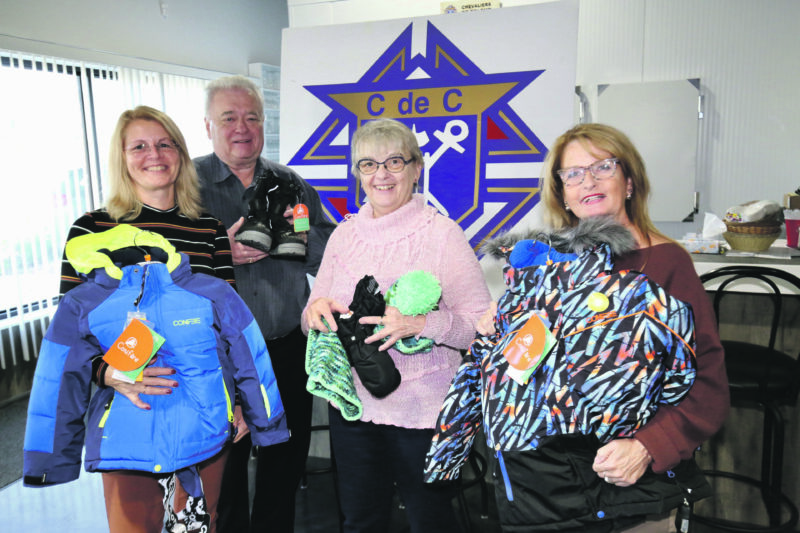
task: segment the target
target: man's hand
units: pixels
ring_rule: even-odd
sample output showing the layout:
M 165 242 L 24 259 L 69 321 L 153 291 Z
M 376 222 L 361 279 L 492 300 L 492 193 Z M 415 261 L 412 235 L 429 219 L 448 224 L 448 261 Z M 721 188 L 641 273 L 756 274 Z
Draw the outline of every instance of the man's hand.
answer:
M 145 402 L 140 398 L 140 394 L 149 395 L 167 395 L 172 393 L 172 388 L 177 387 L 179 383 L 174 380 L 161 377 L 175 374 L 176 371 L 172 368 L 164 367 L 146 367 L 143 372 L 143 380 L 132 384 L 121 380 L 115 379 L 113 375 L 114 368 L 109 365 L 105 370 L 104 379 L 106 386 L 114 388 L 118 392 L 130 400 L 133 404 L 141 409 L 150 410 L 151 406 Z
M 652 461 L 652 457 L 642 443 L 634 438 L 615 439 L 598 449 L 593 465 L 593 470 L 603 479 L 607 482 L 622 487 L 630 486 L 636 483 L 645 472 Z
M 240 219 L 229 228 L 227 230 L 228 237 L 230 242 L 233 264 L 238 265 L 253 263 L 262 259 L 266 258 L 268 254 L 255 248 L 242 244 L 235 240 L 235 235 L 244 222 L 244 217 L 240 217 Z

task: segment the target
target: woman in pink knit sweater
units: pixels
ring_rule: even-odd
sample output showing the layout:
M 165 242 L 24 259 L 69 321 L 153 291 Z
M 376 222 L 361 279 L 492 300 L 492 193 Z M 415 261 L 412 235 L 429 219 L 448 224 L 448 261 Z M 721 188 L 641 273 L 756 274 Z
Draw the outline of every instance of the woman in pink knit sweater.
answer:
M 424 459 L 432 437 L 437 416 L 461 357 L 460 350 L 467 349 L 474 337 L 476 321 L 489 304 L 490 297 L 479 263 L 459 225 L 427 205 L 423 196 L 415 193 L 423 167 L 423 157 L 413 132 L 402 123 L 388 118 L 368 122 L 356 131 L 351 142 L 353 166 L 352 171 L 368 199 L 356 215 L 342 222 L 331 235 L 302 320 L 303 329 L 327 332 L 326 322 L 336 331 L 335 313 L 347 314 L 357 282 L 366 275 L 375 277 L 383 294 L 398 278 L 410 271 L 421 270 L 434 274 L 443 289 L 438 308 L 424 315 L 406 316 L 388 305 L 384 315 L 360 318 L 360 324 L 382 325 L 384 329 L 364 340 L 388 352 L 402 378 L 398 388 L 383 398 L 376 398 L 368 392 L 354 371 L 353 380 L 364 411 L 359 421 L 346 421 L 335 407 L 329 406 L 330 431 L 338 472 L 339 493 L 345 532 L 387 532 L 395 484 L 404 503 L 412 533 L 458 531 L 451 504 L 452 489 L 426 486 L 422 478 Z M 410 337 L 433 339 L 431 351 L 407 355 L 393 348 L 396 341 Z

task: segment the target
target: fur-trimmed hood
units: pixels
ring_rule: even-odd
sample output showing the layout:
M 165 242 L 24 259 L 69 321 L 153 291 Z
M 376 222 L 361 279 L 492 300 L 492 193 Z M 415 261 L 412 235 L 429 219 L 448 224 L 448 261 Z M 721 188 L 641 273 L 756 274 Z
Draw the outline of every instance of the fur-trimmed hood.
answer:
M 612 255 L 619 255 L 635 249 L 636 243 L 630 231 L 610 217 L 592 217 L 579 220 L 578 225 L 571 227 L 559 229 L 534 229 L 523 232 L 509 232 L 488 241 L 482 249 L 483 253 L 499 259 L 506 259 L 513 248 L 518 242 L 526 240 L 536 240 L 548 244 L 556 251 L 562 253 L 575 253 L 579 254 L 601 244 L 607 244 Z

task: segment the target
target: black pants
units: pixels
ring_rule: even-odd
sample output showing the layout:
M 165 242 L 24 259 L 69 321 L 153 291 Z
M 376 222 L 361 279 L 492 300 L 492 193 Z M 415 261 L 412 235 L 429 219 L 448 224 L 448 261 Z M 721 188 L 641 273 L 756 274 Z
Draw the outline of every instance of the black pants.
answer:
M 266 341 L 284 408 L 291 436 L 288 442 L 259 448 L 258 452 L 255 485 L 251 516 L 248 486 L 248 461 L 251 450 L 251 441 L 249 435 L 233 445 L 226 467 L 218 508 L 219 517 L 217 531 L 221 533 L 291 533 L 294 528 L 296 492 L 304 471 L 310 443 L 310 432 L 313 397 L 306 389 L 307 377 L 304 364 L 307 339 L 299 327 L 284 337 Z
M 356 421 L 345 421 L 336 408 L 328 407 L 331 437 L 337 466 L 340 505 L 344 521 L 342 528 L 345 533 L 384 533 L 390 530 L 390 519 L 395 492 L 398 492 L 405 506 L 409 532 L 414 533 L 453 533 L 459 530 L 452 503 L 456 495 L 456 485 L 452 483 L 430 485 L 423 482 L 424 461 L 433 436 L 433 429 L 413 429 Z

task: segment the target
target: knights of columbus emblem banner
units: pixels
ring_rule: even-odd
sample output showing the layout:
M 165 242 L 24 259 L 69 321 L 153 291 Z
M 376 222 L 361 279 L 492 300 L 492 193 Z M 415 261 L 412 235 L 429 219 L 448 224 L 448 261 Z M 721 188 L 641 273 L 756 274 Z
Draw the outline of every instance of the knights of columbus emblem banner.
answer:
M 286 162 L 318 190 L 327 215 L 336 222 L 357 211 L 365 200 L 351 172 L 350 136 L 362 123 L 377 118 L 393 118 L 401 121 L 414 131 L 425 159 L 421 187 L 429 203 L 461 226 L 476 251 L 485 240 L 512 228 L 531 215 L 539 199 L 539 175 L 550 142 L 573 124 L 578 12 L 577 0 L 563 1 L 477 12 L 345 25 L 289 29 L 284 31 L 281 79 L 281 162 Z

